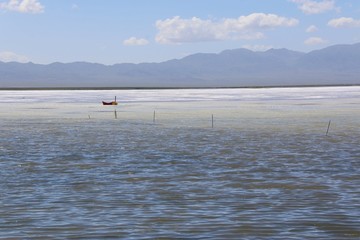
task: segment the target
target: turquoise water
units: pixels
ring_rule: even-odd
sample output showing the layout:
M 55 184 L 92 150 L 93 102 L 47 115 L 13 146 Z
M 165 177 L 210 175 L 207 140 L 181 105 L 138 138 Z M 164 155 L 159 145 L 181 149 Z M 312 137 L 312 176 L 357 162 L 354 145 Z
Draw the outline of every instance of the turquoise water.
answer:
M 195 90 L 156 90 L 120 91 L 1 91 L 0 100 L 0 238 L 34 239 L 42 238 L 129 239 L 185 239 L 358 239 L 360 235 L 360 104 L 360 87 L 342 88 L 241 89 Z M 120 102 L 118 106 L 101 106 L 101 100 L 111 100 L 115 94 Z M 331 120 L 329 131 L 326 135 L 329 120 Z

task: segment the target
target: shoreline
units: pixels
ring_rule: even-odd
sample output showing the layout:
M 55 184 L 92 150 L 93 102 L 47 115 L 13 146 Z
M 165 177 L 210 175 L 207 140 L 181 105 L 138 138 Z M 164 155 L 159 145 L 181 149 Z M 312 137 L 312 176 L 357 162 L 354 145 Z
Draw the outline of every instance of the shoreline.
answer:
M 183 90 L 196 89 L 249 89 L 272 88 L 300 88 L 323 87 L 349 87 L 360 86 L 360 84 L 330 84 L 326 85 L 281 85 L 259 86 L 245 86 L 223 87 L 220 86 L 216 87 L 0 87 L 0 91 L 45 91 L 52 90 L 56 91 L 65 90 L 180 90 L 185 89 Z

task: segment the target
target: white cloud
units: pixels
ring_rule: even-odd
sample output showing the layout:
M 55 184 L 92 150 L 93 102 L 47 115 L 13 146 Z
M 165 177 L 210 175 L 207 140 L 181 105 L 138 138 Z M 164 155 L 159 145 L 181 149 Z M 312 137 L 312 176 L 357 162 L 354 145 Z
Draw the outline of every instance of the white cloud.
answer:
M 306 14 L 319 14 L 327 11 L 334 10 L 336 9 L 335 2 L 334 0 L 319 0 L 321 1 L 315 0 L 288 0 L 290 1 L 297 4 L 299 9 Z
M 307 34 L 308 33 L 312 33 L 318 31 L 318 28 L 314 25 L 312 25 L 310 26 L 306 29 Z
M 261 30 L 271 29 L 277 27 L 291 27 L 298 24 L 298 20 L 293 18 L 286 18 L 274 14 L 254 13 L 247 16 L 241 16 L 235 19 L 233 18 L 222 19 L 221 21 L 205 20 L 195 17 L 188 19 L 183 19 L 178 16 L 164 20 L 157 20 L 156 25 L 158 32 L 156 39 L 157 42 L 165 44 L 170 43 L 198 42 L 207 41 L 246 39 L 259 39 L 265 37 Z
M 140 39 L 135 37 L 132 37 L 123 41 L 123 44 L 127 46 L 138 46 L 145 45 L 149 44 L 149 41 L 145 39 L 141 38 Z
M 253 50 L 251 51 L 261 52 L 266 51 L 273 48 L 273 46 L 265 45 L 243 45 L 242 47 L 246 49 Z
M 319 37 L 311 37 L 309 38 L 303 42 L 307 45 L 315 45 L 322 44 L 326 43 L 326 41 Z
M 328 25 L 332 27 L 338 28 L 345 27 L 360 27 L 360 20 L 352 19 L 354 18 L 340 17 L 342 18 L 333 19 L 328 22 Z
M 0 9 L 4 9 L 6 10 L 19 12 L 24 13 L 40 13 L 44 12 L 44 6 L 40 4 L 37 0 L 9 0 L 9 2 L 5 3 L 0 3 Z
M 15 53 L 8 51 L 4 51 L 6 52 L 0 52 L 0 61 L 5 62 L 19 62 L 24 63 L 29 62 L 29 61 L 28 57 L 21 55 L 19 55 Z

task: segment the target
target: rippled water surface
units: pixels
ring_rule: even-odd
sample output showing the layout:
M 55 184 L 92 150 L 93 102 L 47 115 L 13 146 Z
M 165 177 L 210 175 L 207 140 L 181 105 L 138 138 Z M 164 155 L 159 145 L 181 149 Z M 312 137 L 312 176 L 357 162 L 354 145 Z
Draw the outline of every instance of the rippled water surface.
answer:
M 157 90 L 70 91 L 0 91 L 0 238 L 23 239 L 71 238 L 102 239 L 106 238 L 125 239 L 360 239 L 360 87 L 332 88 Z M 119 106 L 101 106 L 101 100 L 111 101 L 116 94 Z

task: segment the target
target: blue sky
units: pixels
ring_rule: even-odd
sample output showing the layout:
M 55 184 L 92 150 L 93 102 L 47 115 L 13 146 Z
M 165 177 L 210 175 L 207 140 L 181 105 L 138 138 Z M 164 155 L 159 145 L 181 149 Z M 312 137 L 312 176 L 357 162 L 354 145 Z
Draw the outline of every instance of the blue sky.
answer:
M 226 49 L 247 48 L 257 51 L 264 51 L 270 48 L 286 48 L 306 52 L 337 44 L 348 44 L 360 42 L 360 0 L 355 0 L 0 0 L 0 61 L 10 61 L 42 63 L 87 61 L 109 65 L 119 63 L 160 62 L 200 52 L 207 53 L 217 53 Z

